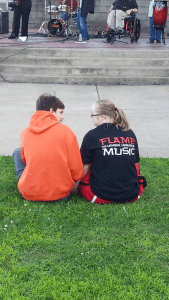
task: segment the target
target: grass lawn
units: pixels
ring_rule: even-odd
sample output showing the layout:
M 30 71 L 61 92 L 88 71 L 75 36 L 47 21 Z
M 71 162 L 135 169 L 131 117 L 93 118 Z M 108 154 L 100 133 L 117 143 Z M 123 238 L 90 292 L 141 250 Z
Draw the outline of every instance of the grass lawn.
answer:
M 67 202 L 53 203 L 30 202 L 23 199 L 17 191 L 17 181 L 12 157 L 0 157 L 0 300 L 20 300 L 24 299 L 37 300 L 71 299 L 86 300 L 131 300 L 164 300 L 169 299 L 169 159 L 154 159 L 142 158 L 140 163 L 141 173 L 146 177 L 148 184 L 141 199 L 134 203 L 128 204 L 118 204 L 102 205 L 90 204 L 78 195 L 71 196 Z

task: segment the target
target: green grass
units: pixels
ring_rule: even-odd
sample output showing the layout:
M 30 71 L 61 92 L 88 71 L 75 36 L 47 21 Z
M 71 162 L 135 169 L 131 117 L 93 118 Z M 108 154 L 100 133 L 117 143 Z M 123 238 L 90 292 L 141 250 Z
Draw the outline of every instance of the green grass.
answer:
M 141 199 L 134 203 L 128 204 L 99 205 L 90 204 L 78 195 L 71 196 L 67 202 L 59 203 L 44 203 L 30 202 L 22 199 L 16 188 L 17 181 L 12 157 L 0 157 L 0 284 L 0 299 L 7 300 L 20 300 L 24 299 L 43 300 L 65 299 L 92 300 L 131 300 L 164 300 L 169 299 L 169 159 L 154 159 L 142 158 L 140 163 L 142 175 L 146 177 L 148 184 Z

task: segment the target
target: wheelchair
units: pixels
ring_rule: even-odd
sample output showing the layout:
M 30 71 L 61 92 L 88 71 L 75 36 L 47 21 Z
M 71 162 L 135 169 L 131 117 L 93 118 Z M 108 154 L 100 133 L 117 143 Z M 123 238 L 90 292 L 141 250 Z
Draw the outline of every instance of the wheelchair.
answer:
M 113 43 L 116 39 L 116 35 L 119 39 L 122 37 L 129 37 L 131 43 L 137 42 L 139 40 L 141 31 L 141 24 L 139 19 L 137 17 L 136 19 L 135 13 L 131 13 L 130 16 L 126 17 L 124 20 L 124 29 L 122 30 L 114 30 L 112 29 L 108 26 L 106 30 L 106 42 L 109 43 L 113 44 Z

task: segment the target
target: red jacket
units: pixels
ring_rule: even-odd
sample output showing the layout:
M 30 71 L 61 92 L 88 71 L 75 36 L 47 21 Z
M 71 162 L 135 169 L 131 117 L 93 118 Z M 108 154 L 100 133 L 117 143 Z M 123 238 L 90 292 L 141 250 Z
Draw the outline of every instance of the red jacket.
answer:
M 57 200 L 66 196 L 70 193 L 76 181 L 78 181 L 83 175 L 83 166 L 77 140 L 73 132 L 66 125 L 58 123 L 57 119 L 52 113 L 45 111 L 36 111 L 31 118 L 30 121 L 29 127 L 23 130 L 21 134 L 21 154 L 22 160 L 27 164 L 18 182 L 18 188 L 23 197 L 28 200 L 38 201 L 48 201 Z
M 78 2 L 75 0 L 68 0 L 68 4 L 69 8 L 72 8 L 73 6 L 73 10 L 75 10 L 78 6 Z M 62 4 L 62 0 L 60 0 L 60 4 Z M 72 3 L 72 6 L 71 5 Z

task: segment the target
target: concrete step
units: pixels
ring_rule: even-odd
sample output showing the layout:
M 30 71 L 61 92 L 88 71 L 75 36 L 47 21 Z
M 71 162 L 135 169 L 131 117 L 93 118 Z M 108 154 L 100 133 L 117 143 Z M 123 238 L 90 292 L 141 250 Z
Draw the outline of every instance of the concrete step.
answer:
M 169 58 L 168 51 L 162 50 L 153 51 L 137 50 L 88 49 L 57 49 L 32 48 L 18 49 L 2 48 L 0 50 L 0 72 L 1 76 L 0 77 L 1 82 L 4 79 L 11 82 L 61 83 L 94 84 L 169 84 Z
M 71 58 L 55 57 L 31 56 L 26 56 L 26 57 L 22 55 L 23 56 L 11 56 L 0 63 L 3 65 L 17 65 L 22 65 L 26 68 L 26 65 L 30 65 L 40 67 L 43 63 L 43 66 L 51 67 L 53 66 L 58 67 L 58 66 L 62 67 L 64 66 L 77 67 L 81 66 L 82 67 L 91 68 L 89 67 L 95 68 L 99 67 L 103 68 L 112 67 L 112 68 L 125 66 L 125 68 L 128 67 L 169 67 L 169 57 L 167 58 L 141 58 L 143 59 L 137 58 L 102 58 L 96 57 L 98 58 L 90 58 L 86 59 L 86 57 L 73 57 Z
M 17 74 L 17 76 L 13 74 L 4 74 L 3 76 L 5 80 L 12 83 L 12 82 L 21 83 L 32 83 L 53 84 L 89 84 L 93 85 L 97 84 L 102 85 L 157 85 L 155 84 L 164 85 L 168 85 L 169 83 L 169 77 L 146 77 L 141 78 L 137 77 L 133 77 L 129 78 L 129 77 L 124 78 L 120 77 L 97 77 L 97 78 L 93 76 L 83 76 L 83 81 L 81 77 L 72 75 L 66 76 L 56 75 L 58 76 L 49 76 L 43 75 L 45 76 L 27 75 Z
M 19 57 L 24 56 L 24 57 L 29 56 L 44 56 L 49 58 L 56 57 L 81 57 L 100 58 L 104 59 L 105 58 L 146 58 L 168 58 L 169 56 L 168 51 L 166 50 L 135 50 L 129 49 L 125 50 L 115 49 L 92 49 L 88 48 L 86 49 L 64 48 L 58 49 L 60 48 L 29 48 L 29 47 L 21 49 L 21 48 L 0 47 L 0 59 L 11 55 L 16 56 L 18 55 Z
M 112 77 L 126 78 L 127 77 L 131 78 L 136 77 L 142 78 L 147 77 L 169 77 L 169 68 L 163 67 L 141 67 L 143 68 L 137 67 L 112 67 L 108 68 L 104 67 L 103 68 L 97 67 L 88 67 L 84 68 L 80 67 L 62 66 L 51 66 L 50 68 L 47 66 L 39 66 L 39 65 L 35 67 L 26 65 L 26 66 L 22 65 L 18 66 L 19 65 L 1 65 L 1 75 L 9 74 L 13 74 L 33 75 L 40 76 L 44 74 L 48 76 L 56 76 L 58 75 L 63 76 L 67 75 L 80 76 L 90 76 L 107 77 L 111 76 Z

